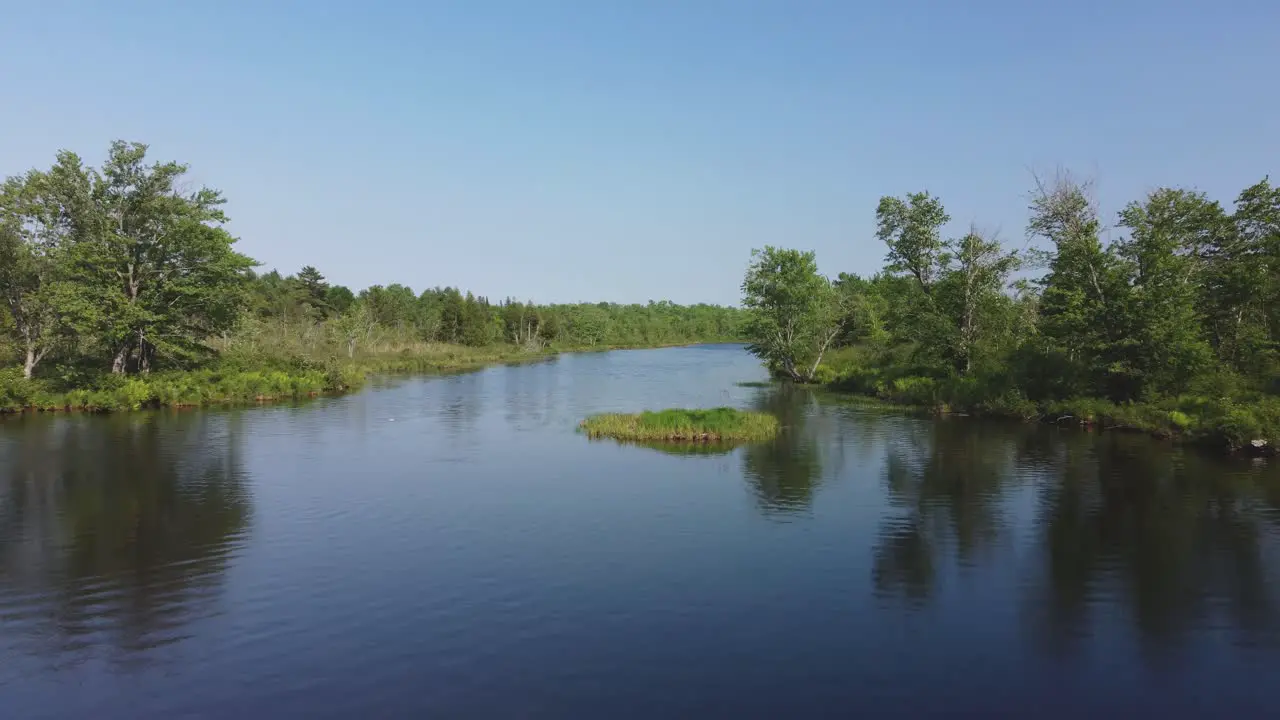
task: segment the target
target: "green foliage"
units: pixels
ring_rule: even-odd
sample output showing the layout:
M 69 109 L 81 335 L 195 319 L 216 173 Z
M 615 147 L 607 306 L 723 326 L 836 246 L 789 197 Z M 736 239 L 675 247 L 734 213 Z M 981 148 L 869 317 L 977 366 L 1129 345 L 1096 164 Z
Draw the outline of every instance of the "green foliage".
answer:
M 818 273 L 814 253 L 766 247 L 752 252 L 753 261 L 742 284 L 744 306 L 748 309 L 747 335 L 751 338 L 750 351 L 763 359 L 773 373 L 800 382 L 813 382 L 823 355 L 843 329 L 847 313 L 842 302 L 851 296 L 837 291 L 829 280 Z
M 1107 244 L 1089 186 L 1063 174 L 1050 182 L 1038 182 L 1031 199 L 1027 238 L 1045 248 L 1026 253 L 1047 271 L 1037 282 L 1008 280 L 1022 259 L 975 230 L 948 242 L 941 238 L 948 215 L 938 199 L 926 193 L 882 199 L 877 210 L 877 238 L 889 247 L 884 271 L 867 279 L 842 273 L 837 281 L 840 332 L 811 379 L 900 406 L 1054 421 L 1107 429 L 1135 429 L 1238 448 L 1280 438 L 1280 192 L 1266 180 L 1241 192 L 1231 214 L 1199 192 L 1162 188 L 1123 208 L 1118 217 L 1124 235 Z M 764 345 L 782 324 L 754 322 L 747 327 L 751 340 Z M 819 296 L 816 286 L 790 296 L 791 307 L 777 317 L 801 316 L 802 298 Z M 778 256 L 803 260 L 802 270 L 816 276 L 813 256 L 792 251 L 774 251 Z M 766 364 L 776 371 L 778 362 L 764 353 Z M 760 273 L 754 264 L 747 280 Z M 784 289 L 802 284 L 778 283 Z
M 780 427 L 776 417 L 766 413 L 722 407 L 712 409 L 647 411 L 637 414 L 604 414 L 592 416 L 581 422 L 581 430 L 591 437 L 607 437 L 616 439 L 637 441 L 720 442 L 738 441 L 743 442 L 762 441 L 775 437 Z
M 0 372 L 0 408 L 10 412 L 28 408 L 47 411 L 78 411 L 105 412 L 165 406 L 175 407 L 225 403 L 233 404 L 298 399 L 341 389 L 334 376 L 321 370 L 269 371 L 201 370 L 185 372 L 176 371 L 124 377 L 110 374 L 101 375 L 83 387 L 59 391 L 51 384 L 22 380 L 17 370 Z
M 454 288 L 433 288 L 418 294 L 404 285 L 375 285 L 358 293 L 331 283 L 311 264 L 288 277 L 276 271 L 254 273 L 254 261 L 232 250 L 235 240 L 224 230 L 223 197 L 209 188 L 185 189 L 187 166 L 177 163 L 147 163 L 145 144 L 114 142 L 101 168 L 87 167 L 74 152 L 59 152 L 52 167 L 9 178 L 0 188 L 0 367 L 18 361 L 20 381 L 4 370 L 0 409 L 28 408 L 100 410 L 289 398 L 359 386 L 370 372 L 447 372 L 471 369 L 490 363 L 536 359 L 553 350 L 666 345 L 741 340 L 744 312 L 711 305 L 678 306 L 671 303 L 539 305 L 507 301 L 501 305 Z
M 1194 421 L 1192 417 L 1183 412 L 1177 410 L 1173 410 L 1168 413 L 1169 422 L 1180 431 L 1188 431 L 1192 426 Z
M 23 176 L 10 178 L 0 188 L 0 298 L 7 313 L 0 327 L 8 338 L 22 352 L 24 377 L 30 378 L 41 361 L 67 334 L 58 295 L 59 284 L 68 273 L 67 243 L 60 218 L 48 198 L 51 181 L 47 174 L 32 171 Z
M 0 412 L 16 412 L 31 405 L 32 400 L 38 389 L 37 383 L 24 377 L 21 366 L 13 368 L 0 369 Z
M 882 198 L 876 211 L 877 225 L 877 237 L 888 246 L 886 269 L 891 272 L 908 274 L 916 280 L 921 288 L 928 292 L 940 277 L 947 260 L 940 232 L 943 225 L 950 220 L 940 200 L 926 192 L 908 194 L 906 200 L 890 197 Z

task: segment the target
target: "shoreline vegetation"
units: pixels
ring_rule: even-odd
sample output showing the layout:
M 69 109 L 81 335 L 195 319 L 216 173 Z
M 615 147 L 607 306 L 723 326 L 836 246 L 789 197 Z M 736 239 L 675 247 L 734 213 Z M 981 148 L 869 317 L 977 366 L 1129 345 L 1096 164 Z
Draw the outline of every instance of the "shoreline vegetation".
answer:
M 590 438 L 606 438 L 639 443 L 670 442 L 680 444 L 702 443 L 706 444 L 759 442 L 771 439 L 781 430 L 778 420 L 768 413 L 721 407 L 709 409 L 670 409 L 629 414 L 609 413 L 590 416 L 580 423 L 580 430 Z
M 1055 178 L 1033 178 L 1023 250 L 1013 250 L 976 225 L 948 240 L 943 233 L 951 218 L 939 198 L 927 192 L 882 198 L 875 210 L 875 239 L 886 251 L 884 269 L 867 277 L 842 272 L 833 279 L 819 273 L 814 252 L 771 247 L 754 251 L 742 285 L 749 348 L 777 378 L 939 412 L 1017 418 L 1111 430 L 1136 430 L 1236 451 L 1271 455 L 1280 441 L 1280 189 L 1265 179 L 1241 191 L 1230 208 L 1196 190 L 1161 188 L 1111 214 L 1101 213 L 1090 184 L 1061 172 Z
M 944 389 L 924 395 L 890 389 L 867 391 L 846 388 L 837 382 L 814 387 L 841 402 L 850 402 L 883 411 L 935 416 L 950 416 L 997 419 L 1031 423 L 1036 422 L 1094 432 L 1126 431 L 1143 433 L 1159 439 L 1225 449 L 1232 452 L 1269 456 L 1277 454 L 1277 441 L 1257 437 L 1257 420 L 1253 418 L 1240 419 L 1223 413 L 1223 407 L 1199 407 L 1177 404 L 1113 403 L 1097 398 L 1081 398 L 1042 404 L 1029 403 L 1003 404 L 998 401 L 980 401 L 969 405 L 953 404 L 942 399 L 948 392 Z
M 873 275 L 821 275 L 813 252 L 769 247 L 754 252 L 742 284 L 742 306 L 601 303 L 538 304 L 509 297 L 499 302 L 448 286 L 415 291 L 401 284 L 374 285 L 358 292 L 332 283 L 309 264 L 292 275 L 257 271 L 258 262 L 236 251 L 219 191 L 190 187 L 186 164 L 148 161 L 146 145 L 116 141 L 96 169 L 68 150 L 57 153 L 52 166 L 9 177 L 0 187 L 0 412 L 31 410 L 100 411 L 277 401 L 350 391 L 376 374 L 457 372 L 573 352 L 744 341 L 774 378 L 941 412 L 1020 418 L 1112 430 L 1131 429 L 1248 452 L 1273 453 L 1280 442 L 1280 190 L 1266 178 L 1240 192 L 1230 207 L 1190 189 L 1160 188 L 1112 213 L 1102 214 L 1089 184 L 1066 174 L 1033 180 L 1023 249 L 1015 251 L 976 225 L 948 239 L 942 232 L 951 219 L 940 199 L 927 192 L 882 198 L 875 209 L 875 241 L 886 250 L 884 267 Z
M 230 357 L 214 367 L 186 370 L 161 371 L 133 376 L 98 374 L 69 387 L 40 379 L 23 379 L 15 367 L 0 371 L 0 416 L 36 412 L 77 412 L 100 413 L 147 409 L 264 404 L 343 394 L 363 388 L 373 376 L 420 375 L 445 375 L 472 372 L 499 365 L 515 365 L 552 360 L 561 354 L 650 349 L 706 344 L 698 341 L 658 345 L 619 345 L 530 349 L 508 345 L 477 348 L 443 344 L 422 344 L 350 359 L 276 358 L 248 363 Z
M 305 265 L 294 275 L 255 271 L 259 263 L 235 250 L 237 239 L 227 232 L 223 195 L 209 188 L 189 189 L 186 164 L 148 161 L 146 144 L 113 142 L 101 167 L 89 167 L 74 152 L 60 151 L 51 167 L 9 177 L 0 187 L 0 410 L 110 410 L 283 400 L 344 391 L 361 386 L 370 374 L 459 372 L 493 364 L 537 360 L 562 352 L 742 341 L 743 310 L 706 304 L 680 306 L 669 302 L 538 304 L 509 297 L 499 302 L 452 287 L 433 287 L 417 292 L 402 284 L 374 285 L 358 292 L 329 282 L 317 268 Z

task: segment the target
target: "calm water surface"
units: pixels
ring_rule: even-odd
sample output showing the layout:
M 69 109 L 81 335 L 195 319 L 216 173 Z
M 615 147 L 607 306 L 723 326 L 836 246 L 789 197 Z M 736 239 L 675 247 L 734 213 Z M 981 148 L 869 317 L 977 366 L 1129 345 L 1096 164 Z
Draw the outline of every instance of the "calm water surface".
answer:
M 0 421 L 0 717 L 716 717 L 955 714 L 1035 716 L 1280 716 L 1280 467 L 1205 456 L 1138 436 L 877 413 L 814 394 L 737 386 L 764 376 L 756 361 L 735 345 L 565 356 L 550 362 L 459 376 L 390 381 L 359 394 L 297 406 L 95 417 L 33 417 Z M 779 441 L 721 454 L 684 453 L 590 441 L 573 432 L 582 416 L 597 411 L 722 404 L 770 409 L 788 428 Z

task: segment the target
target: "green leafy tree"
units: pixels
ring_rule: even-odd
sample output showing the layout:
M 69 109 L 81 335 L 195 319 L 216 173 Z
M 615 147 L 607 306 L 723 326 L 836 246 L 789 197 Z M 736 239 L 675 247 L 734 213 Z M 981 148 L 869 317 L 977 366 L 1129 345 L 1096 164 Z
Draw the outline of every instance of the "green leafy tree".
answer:
M 893 197 L 885 197 L 880 200 L 877 210 L 877 237 L 888 246 L 887 271 L 909 274 L 917 280 L 922 290 L 928 293 L 941 276 L 947 262 L 945 247 L 941 237 L 941 229 L 950 219 L 940 200 L 926 192 L 908 194 L 905 200 Z
M 56 285 L 64 269 L 65 233 L 59 217 L 51 212 L 45 195 L 46 175 L 33 171 L 24 176 L 11 178 L 0 187 L 0 294 L 9 312 L 10 322 L 4 327 L 23 355 L 23 376 L 29 379 L 65 330 L 58 308 Z
M 747 333 L 750 340 L 749 350 L 766 362 L 772 371 L 798 382 L 813 382 L 824 354 L 844 328 L 845 313 L 841 301 L 842 297 L 827 278 L 818 273 L 814 253 L 766 246 L 763 250 L 754 250 L 742 287 L 744 307 L 748 309 Z
M 1280 187 L 1272 187 L 1267 178 L 1240 193 L 1236 200 L 1234 212 L 1229 219 L 1229 227 L 1205 253 L 1205 266 L 1200 309 L 1206 320 L 1208 336 L 1218 355 L 1230 367 L 1259 379 L 1266 385 L 1280 375 Z
M 1127 261 L 1131 290 L 1128 294 L 1131 336 L 1127 362 L 1141 383 L 1138 395 L 1177 393 L 1212 362 L 1212 350 L 1204 334 L 1203 320 L 1197 306 L 1201 291 L 1204 254 L 1227 229 L 1227 217 L 1219 204 L 1208 200 L 1204 195 L 1183 190 L 1161 189 L 1150 194 L 1144 203 L 1131 203 L 1120 213 L 1121 225 L 1130 230 L 1130 237 L 1117 245 L 1117 255 Z
M 462 341 L 465 320 L 465 313 L 464 300 L 460 292 L 453 288 L 445 288 L 440 294 L 440 324 L 439 339 L 445 342 L 457 343 Z
M 333 313 L 340 314 L 347 312 L 355 302 L 355 296 L 349 288 L 339 285 L 328 286 L 325 292 L 324 303 L 330 308 Z
M 374 285 L 359 293 L 361 301 L 367 304 L 376 322 L 386 327 L 401 329 L 414 327 L 418 306 L 417 297 L 410 288 L 399 284 L 392 284 L 388 286 Z
M 945 279 L 951 259 L 947 245 L 942 239 L 941 228 L 950 218 L 940 200 L 926 192 L 908 194 L 905 199 L 885 197 L 880 200 L 877 209 L 877 236 L 887 247 L 885 272 L 913 280 L 910 286 L 899 286 L 899 292 L 895 294 L 896 339 L 913 347 L 912 355 L 918 364 L 934 373 L 945 373 L 957 352 L 957 341 L 954 322 L 947 317 L 935 293 L 936 286 Z
M 333 326 L 346 348 L 348 357 L 353 358 L 359 345 L 370 340 L 377 326 L 377 322 L 371 309 L 367 302 L 357 301 L 342 314 L 338 316 Z
M 891 339 L 885 325 L 885 319 L 888 309 L 888 302 L 873 280 L 860 277 L 854 274 L 840 273 L 834 284 L 835 289 L 842 297 L 842 302 L 847 311 L 842 333 L 837 340 L 840 345 L 869 344 L 882 344 Z
M 1016 253 L 1006 252 L 996 239 L 985 237 L 975 228 L 962 237 L 950 243 L 949 257 L 954 259 L 954 266 L 946 269 L 945 282 L 948 290 L 947 311 L 954 328 L 954 361 L 957 369 L 965 373 L 971 372 L 976 350 L 990 334 L 994 320 L 1007 301 L 1004 291 L 1010 274 L 1018 265 Z
M 1042 281 L 1043 290 L 1039 305 L 1040 315 L 1041 360 L 1046 386 L 1037 390 L 1057 396 L 1106 395 L 1121 399 L 1132 395 L 1132 369 L 1127 365 L 1124 350 L 1128 342 L 1127 287 L 1116 257 L 1105 249 L 1100 240 L 1100 222 L 1088 187 L 1064 174 L 1051 183 L 1039 182 L 1031 201 L 1027 236 L 1051 243 L 1049 271 Z
M 111 372 L 148 371 L 158 358 L 186 361 L 207 353 L 203 340 L 235 324 L 246 302 L 245 281 L 254 261 L 232 250 L 235 239 L 221 226 L 226 220 L 221 193 L 205 187 L 186 194 L 179 189 L 188 167 L 174 162 L 145 164 L 147 145 L 115 141 L 101 170 L 84 170 L 76 156 L 65 152 L 51 173 L 54 192 L 73 228 L 69 250 L 73 267 L 63 295 L 69 315 L 81 333 L 94 336 L 109 349 Z
M 536 307 L 531 301 L 527 304 L 509 299 L 502 306 L 502 320 L 504 337 L 510 342 L 517 345 L 528 345 L 538 342 L 541 319 Z
M 478 298 L 468 291 L 463 304 L 463 310 L 460 337 L 460 341 L 464 344 L 472 346 L 483 346 L 492 341 L 492 328 L 490 308 L 487 300 L 482 297 Z

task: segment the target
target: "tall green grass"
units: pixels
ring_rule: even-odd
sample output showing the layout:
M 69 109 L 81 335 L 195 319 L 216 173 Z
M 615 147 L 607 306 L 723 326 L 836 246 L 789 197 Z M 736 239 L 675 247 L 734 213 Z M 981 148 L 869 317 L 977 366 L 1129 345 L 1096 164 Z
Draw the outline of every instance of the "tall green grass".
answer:
M 22 379 L 19 373 L 8 371 L 0 372 L 0 411 L 14 412 L 22 410 L 106 412 L 165 406 L 174 407 L 278 401 L 310 397 L 347 388 L 347 383 L 363 381 L 363 376 L 355 378 L 341 370 L 291 370 L 242 371 L 230 369 L 207 369 L 183 372 L 167 372 L 131 377 L 104 375 L 93 378 L 83 386 L 65 390 L 48 381 Z
M 209 367 L 127 376 L 73 369 L 43 368 L 48 376 L 25 381 L 18 367 L 0 369 L 0 413 L 26 410 L 107 412 L 153 407 L 174 407 L 283 401 L 354 390 L 364 385 L 372 374 L 442 374 L 471 371 L 495 364 L 543 360 L 555 356 L 551 351 L 506 345 L 475 347 L 415 341 L 391 334 L 350 354 L 324 337 L 310 338 L 295 325 L 281 325 L 249 340 L 240 335 L 212 342 L 217 352 Z
M 589 417 L 582 422 L 580 428 L 587 435 L 594 438 L 605 437 L 623 440 L 644 442 L 665 441 L 690 442 L 750 442 L 768 440 L 780 432 L 777 418 L 765 413 L 722 407 L 711 409 L 670 409 L 659 411 L 647 411 L 636 414 L 600 414 Z

